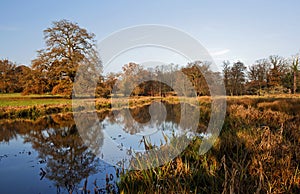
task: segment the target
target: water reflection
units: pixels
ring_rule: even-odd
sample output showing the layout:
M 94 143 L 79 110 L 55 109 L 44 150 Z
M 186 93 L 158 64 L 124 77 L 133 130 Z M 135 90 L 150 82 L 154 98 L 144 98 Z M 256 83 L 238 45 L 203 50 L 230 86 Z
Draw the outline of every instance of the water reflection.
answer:
M 51 118 L 50 120 L 51 126 L 42 130 L 33 130 L 28 134 L 26 134 L 24 138 L 25 142 L 31 142 L 32 146 L 39 154 L 39 159 L 46 162 L 46 170 L 41 169 L 41 173 L 46 176 L 45 177 L 54 182 L 55 186 L 59 189 L 62 187 L 65 187 L 69 193 L 72 193 L 77 185 L 84 179 L 86 179 L 89 175 L 97 173 L 96 172 L 97 163 L 95 161 L 95 156 L 92 152 L 88 150 L 88 147 L 84 145 L 73 122 L 65 123 L 61 126 L 62 123 L 57 123 Z
M 197 129 L 198 126 L 193 126 L 194 122 L 193 121 L 197 120 L 197 125 L 199 120 L 199 110 L 193 106 L 185 103 L 181 104 L 179 103 L 173 104 L 162 102 L 155 102 L 150 105 L 139 107 L 118 110 L 114 111 L 114 115 L 113 119 L 109 120 L 110 123 L 117 123 L 122 126 L 124 131 L 132 135 L 141 133 L 148 128 L 164 129 L 165 124 L 170 123 L 172 125 L 165 129 L 167 130 L 171 130 L 179 128 L 183 130 Z M 189 115 L 186 117 L 182 116 Z
M 91 150 L 97 155 L 110 164 L 117 165 L 126 169 L 131 169 L 136 167 L 136 165 L 132 166 L 132 161 L 138 156 L 142 154 L 148 154 L 149 163 L 146 159 L 143 162 L 147 168 L 162 165 L 164 162 L 169 161 L 178 155 L 187 147 L 192 138 L 181 138 L 181 143 L 172 143 L 168 140 L 177 138 L 197 135 L 198 126 L 200 115 L 199 108 L 190 104 L 184 103 L 179 103 L 171 104 L 161 101 L 157 101 L 147 105 L 138 107 L 119 109 L 115 110 L 99 123 L 94 113 L 79 112 L 75 114 L 76 124 L 82 137 L 87 145 L 92 148 L 97 148 L 97 150 Z M 100 146 L 97 142 L 88 140 L 86 141 L 84 137 L 89 137 L 89 132 L 85 129 L 93 129 L 93 131 L 98 131 L 97 137 L 103 139 L 104 144 Z M 157 154 L 165 157 L 158 162 L 150 163 L 157 159 Z M 162 147 L 166 149 L 159 149 Z
M 13 177 L 22 175 L 25 183 L 27 174 L 24 174 L 19 167 L 26 163 L 31 163 L 32 173 L 39 168 L 39 180 L 44 181 L 51 182 L 53 190 L 55 189 L 57 193 L 72 193 L 80 191 L 87 192 L 89 189 L 97 192 L 101 190 L 114 189 L 115 185 L 108 187 L 114 179 L 100 183 L 97 179 L 96 174 L 103 171 L 106 168 L 111 168 L 102 173 L 99 178 L 105 177 L 105 174 L 112 174 L 115 169 L 100 161 L 95 155 L 83 142 L 79 134 L 71 113 L 62 115 L 53 115 L 42 118 L 35 121 L 22 120 L 8 121 L 1 121 L 1 128 L 0 132 L 1 142 L 0 147 L 11 147 L 0 150 L 0 155 L 7 156 L 7 158 L 3 157 L 3 161 L 0 160 L 0 171 L 2 177 L 12 177 L 10 179 L 14 180 Z M 6 185 L 1 184 L 0 190 L 6 193 L 13 193 L 17 192 L 24 193 L 24 188 L 29 187 L 24 183 L 18 183 L 19 191 L 15 186 L 15 182 L 13 181 Z M 20 158 L 17 164 L 11 167 L 10 172 L 3 170 L 10 159 L 13 160 L 17 157 Z M 13 143 L 16 141 L 24 144 L 21 151 L 16 151 L 14 147 L 18 147 Z M 23 161 L 22 154 L 26 153 L 26 161 Z M 105 118 L 108 113 L 103 113 L 99 116 Z M 32 150 L 26 145 L 31 144 Z M 30 193 L 35 192 L 39 192 L 33 189 Z M 93 130 L 90 131 L 92 137 Z
M 6 146 L 6 149 L 0 149 L 0 156 L 4 156 L 0 160 L 0 171 L 3 177 L 8 176 L 14 176 L 24 170 L 24 173 L 21 173 L 25 180 L 29 175 L 30 171 L 23 169 L 12 168 L 9 172 L 4 170 L 6 163 L 12 160 L 14 149 L 9 143 L 15 141 L 25 145 L 30 144 L 33 150 L 27 151 L 27 159 L 30 161 L 35 160 L 35 165 L 30 166 L 34 169 L 30 173 L 36 173 L 38 169 L 38 182 L 44 183 L 42 191 L 47 191 L 61 193 L 68 192 L 68 193 L 93 191 L 96 193 L 102 191 L 117 191 L 116 183 L 119 173 L 122 172 L 122 165 L 127 159 L 127 164 L 134 165 L 138 158 L 143 158 L 146 151 L 150 150 L 147 154 L 149 155 L 154 154 L 150 151 L 155 147 L 160 148 L 165 147 L 168 154 L 172 153 L 172 149 L 179 149 L 181 144 L 187 139 L 183 137 L 171 141 L 171 134 L 178 133 L 187 129 L 199 129 L 199 126 L 192 126 L 193 120 L 199 116 L 199 112 L 195 111 L 191 105 L 181 104 L 154 103 L 146 106 L 112 111 L 102 111 L 97 114 L 97 123 L 93 122 L 95 119 L 92 114 L 87 113 L 82 121 L 86 127 L 84 133 L 81 133 L 75 123 L 72 114 L 61 114 L 48 116 L 35 121 L 23 120 L 14 120 L 16 121 L 4 120 L 0 121 L 0 148 Z M 13 193 L 15 192 L 24 193 L 23 188 L 28 186 L 18 183 L 19 190 L 8 190 L 16 183 L 7 181 L 8 185 L 4 186 L 1 184 L 0 189 L 6 193 Z M 120 165 L 119 169 L 105 163 L 101 159 L 107 161 L 110 156 L 112 159 L 112 164 Z M 187 111 L 190 117 L 182 118 L 182 111 Z M 166 152 L 159 152 L 159 157 L 163 159 Z M 33 187 L 30 193 L 41 192 Z M 20 159 L 16 166 L 25 162 Z M 110 144 L 105 141 L 113 142 L 115 144 Z M 133 152 L 134 149 L 142 152 Z M 158 157 L 157 152 L 154 157 Z

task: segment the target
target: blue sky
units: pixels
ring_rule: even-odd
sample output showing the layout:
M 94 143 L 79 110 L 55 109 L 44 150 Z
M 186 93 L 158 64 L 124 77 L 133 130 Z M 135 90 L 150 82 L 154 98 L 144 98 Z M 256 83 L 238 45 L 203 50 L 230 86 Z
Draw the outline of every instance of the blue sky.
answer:
M 248 66 L 256 60 L 275 54 L 288 57 L 299 52 L 300 48 L 300 16 L 299 12 L 300 1 L 294 0 L 279 1 L 281 0 L 216 1 L 212 0 L 184 1 L 174 0 L 154 1 L 86 1 L 56 0 L 48 1 L 28 0 L 24 1 L 8 0 L 2 0 L 0 4 L 0 58 L 6 58 L 20 64 L 30 65 L 31 60 L 36 57 L 36 50 L 44 48 L 43 30 L 51 25 L 51 22 L 61 19 L 67 19 L 76 22 L 81 26 L 96 34 L 96 39 L 101 40 L 113 32 L 128 27 L 143 24 L 159 24 L 171 26 L 186 32 L 198 40 L 210 53 L 219 66 L 223 60 L 235 61 L 240 60 Z

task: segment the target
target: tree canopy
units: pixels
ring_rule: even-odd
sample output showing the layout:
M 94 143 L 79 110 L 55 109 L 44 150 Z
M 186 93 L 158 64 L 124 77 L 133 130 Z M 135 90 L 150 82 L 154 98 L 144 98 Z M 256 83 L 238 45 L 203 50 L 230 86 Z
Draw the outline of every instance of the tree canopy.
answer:
M 63 94 L 70 96 L 72 92 L 72 84 L 74 83 L 77 69 L 80 64 L 86 65 L 90 63 L 95 65 L 97 64 L 101 64 L 99 56 L 96 47 L 95 35 L 82 28 L 76 23 L 71 22 L 67 20 L 61 20 L 52 23 L 52 26 L 44 30 L 44 38 L 46 46 L 44 49 L 39 50 L 37 58 L 32 61 L 33 76 L 33 83 L 25 89 L 25 93 L 40 93 L 51 92 L 54 94 Z

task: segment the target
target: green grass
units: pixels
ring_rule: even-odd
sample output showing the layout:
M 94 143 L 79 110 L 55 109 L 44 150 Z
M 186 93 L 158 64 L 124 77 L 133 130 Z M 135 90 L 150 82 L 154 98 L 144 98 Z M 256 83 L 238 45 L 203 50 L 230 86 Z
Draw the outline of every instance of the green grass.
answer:
M 0 99 L 3 98 L 59 98 L 63 97 L 59 95 L 45 94 L 37 94 L 23 95 L 20 93 L 0 93 Z
M 73 100 L 69 99 L 65 99 L 60 96 L 56 95 L 47 95 L 49 94 L 43 95 L 25 95 L 27 96 L 22 95 L 19 93 L 14 93 L 10 94 L 0 94 L 0 107 L 4 107 L 23 106 L 28 106 L 47 105 L 52 105 L 71 104 Z
M 66 104 L 71 104 L 72 101 L 69 99 L 20 99 L 14 99 L 10 100 L 4 99 L 0 99 L 0 107 L 15 106 L 28 106 L 45 105 Z

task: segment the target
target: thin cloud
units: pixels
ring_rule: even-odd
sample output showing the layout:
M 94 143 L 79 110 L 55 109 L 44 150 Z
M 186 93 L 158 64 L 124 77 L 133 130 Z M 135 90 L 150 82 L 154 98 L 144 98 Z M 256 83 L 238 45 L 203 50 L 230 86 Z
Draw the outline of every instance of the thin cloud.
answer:
M 225 49 L 218 51 L 209 53 L 212 55 L 210 56 L 215 56 L 213 57 L 218 56 L 219 56 L 227 54 L 229 51 L 230 53 L 230 49 Z

